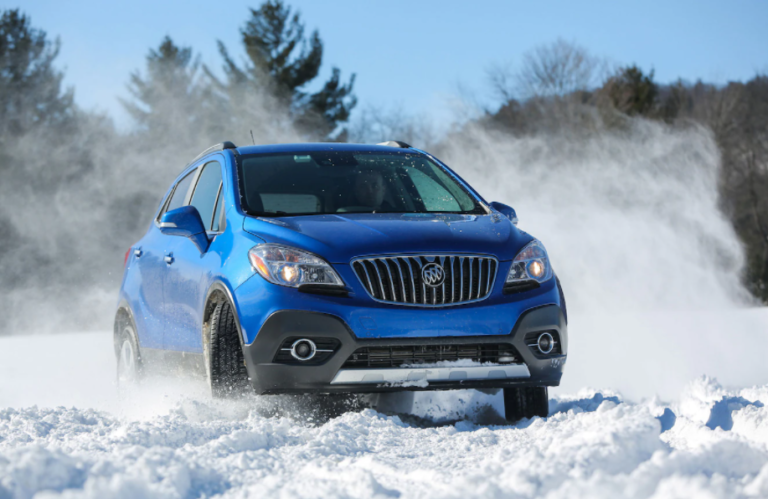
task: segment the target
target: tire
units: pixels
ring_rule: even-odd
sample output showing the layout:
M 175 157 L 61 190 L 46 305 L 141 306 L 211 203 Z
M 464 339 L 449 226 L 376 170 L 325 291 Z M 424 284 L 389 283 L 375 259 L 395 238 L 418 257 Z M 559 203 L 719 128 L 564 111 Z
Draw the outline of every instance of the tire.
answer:
M 121 328 L 117 341 L 115 345 L 117 357 L 117 378 L 118 390 L 123 390 L 137 385 L 141 380 L 143 376 L 143 365 L 135 331 L 131 323 L 124 323 L 119 325 Z
M 524 418 L 531 418 L 536 416 L 544 418 L 548 416 L 548 391 L 547 387 L 521 387 L 517 388 L 504 388 L 505 419 L 510 423 L 514 423 Z
M 233 309 L 228 301 L 223 300 L 216 307 L 212 315 L 210 331 L 210 355 L 209 378 L 212 394 L 216 398 L 228 398 L 240 396 L 246 393 L 250 386 L 238 329 L 235 320 Z
M 559 294 L 560 301 L 561 307 L 564 317 L 566 324 L 568 323 L 568 319 L 567 312 L 566 302 L 562 287 L 558 277 L 556 277 L 556 282 Z

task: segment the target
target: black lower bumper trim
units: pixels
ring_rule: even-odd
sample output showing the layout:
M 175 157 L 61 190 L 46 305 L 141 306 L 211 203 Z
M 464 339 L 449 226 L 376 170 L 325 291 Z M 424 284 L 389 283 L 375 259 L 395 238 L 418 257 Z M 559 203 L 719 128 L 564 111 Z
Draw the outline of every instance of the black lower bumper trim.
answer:
M 522 315 L 512 331 L 506 335 L 450 337 L 358 339 L 341 319 L 333 315 L 302 311 L 281 311 L 270 316 L 261 329 L 252 344 L 244 346 L 246 364 L 253 387 L 259 393 L 337 393 L 344 392 L 361 393 L 412 390 L 417 391 L 474 388 L 501 388 L 515 386 L 558 386 L 561 378 L 567 352 L 567 327 L 562 313 L 556 304 L 530 310 Z M 362 348 L 382 348 L 403 347 L 410 348 L 420 345 L 485 345 L 511 344 L 531 373 L 529 378 L 508 379 L 431 381 L 427 384 L 331 384 L 332 380 L 354 352 Z M 340 342 L 338 349 L 324 362 L 311 365 L 294 364 L 288 365 L 274 362 L 276 353 L 287 338 L 334 338 Z M 525 336 L 531 332 L 556 330 L 561 340 L 562 354 L 545 358 L 537 358 L 525 343 Z

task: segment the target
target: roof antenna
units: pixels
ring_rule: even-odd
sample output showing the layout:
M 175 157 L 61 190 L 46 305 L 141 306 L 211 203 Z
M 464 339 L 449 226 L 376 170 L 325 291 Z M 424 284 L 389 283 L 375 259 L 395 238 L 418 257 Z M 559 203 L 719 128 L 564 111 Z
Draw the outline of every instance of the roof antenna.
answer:
M 253 145 L 257 145 L 255 143 L 255 141 L 252 130 L 251 128 L 250 133 L 253 143 Z

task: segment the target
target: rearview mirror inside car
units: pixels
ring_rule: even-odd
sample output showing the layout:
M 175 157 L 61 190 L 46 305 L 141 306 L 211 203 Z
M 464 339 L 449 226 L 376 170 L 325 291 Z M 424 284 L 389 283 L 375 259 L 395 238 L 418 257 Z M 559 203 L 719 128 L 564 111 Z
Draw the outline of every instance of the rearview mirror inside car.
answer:
M 166 212 L 161 218 L 159 225 L 160 230 L 164 235 L 181 236 L 186 237 L 192 240 L 197 246 L 202 253 L 208 250 L 209 241 L 204 224 L 197 209 L 192 206 L 185 206 Z

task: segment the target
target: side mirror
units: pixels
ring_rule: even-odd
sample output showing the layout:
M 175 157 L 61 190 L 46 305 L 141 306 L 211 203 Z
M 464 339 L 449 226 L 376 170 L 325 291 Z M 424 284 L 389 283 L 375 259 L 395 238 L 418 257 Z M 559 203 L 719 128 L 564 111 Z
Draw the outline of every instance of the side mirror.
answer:
M 166 212 L 161 218 L 159 225 L 160 231 L 166 235 L 187 237 L 193 241 L 197 246 L 201 253 L 207 251 L 209 245 L 209 241 L 204 224 L 197 209 L 192 206 L 185 206 Z
M 518 219 L 515 210 L 511 207 L 502 203 L 498 202 L 491 202 L 490 205 L 491 207 L 507 217 L 514 225 L 518 225 Z

